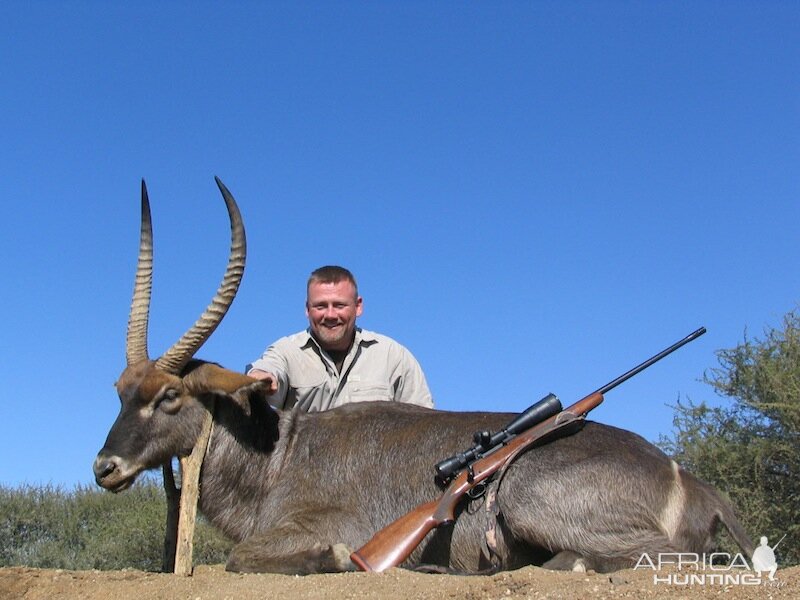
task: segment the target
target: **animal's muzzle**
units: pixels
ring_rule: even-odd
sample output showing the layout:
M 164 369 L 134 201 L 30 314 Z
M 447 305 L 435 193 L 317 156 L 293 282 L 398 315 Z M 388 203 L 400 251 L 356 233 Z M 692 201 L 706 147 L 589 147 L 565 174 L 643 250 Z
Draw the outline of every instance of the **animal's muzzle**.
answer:
M 118 457 L 105 455 L 101 452 L 97 457 L 93 465 L 93 469 L 96 483 L 100 486 L 108 490 L 116 493 L 131 487 L 139 470 L 130 468 L 123 460 Z

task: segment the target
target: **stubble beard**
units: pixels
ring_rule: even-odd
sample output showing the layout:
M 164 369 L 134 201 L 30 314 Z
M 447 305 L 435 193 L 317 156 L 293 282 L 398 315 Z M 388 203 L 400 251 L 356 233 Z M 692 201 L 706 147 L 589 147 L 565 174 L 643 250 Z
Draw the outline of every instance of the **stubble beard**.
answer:
M 346 326 L 342 323 L 339 323 L 337 328 L 332 329 L 323 325 L 319 325 L 316 329 L 315 333 L 321 346 L 326 349 L 342 350 L 345 349 L 348 333 Z

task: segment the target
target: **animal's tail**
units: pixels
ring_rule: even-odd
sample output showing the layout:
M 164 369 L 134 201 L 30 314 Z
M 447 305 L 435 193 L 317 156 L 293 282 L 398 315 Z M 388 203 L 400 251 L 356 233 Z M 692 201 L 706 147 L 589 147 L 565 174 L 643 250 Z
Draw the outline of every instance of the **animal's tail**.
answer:
M 736 516 L 729 502 L 722 499 L 717 509 L 717 516 L 719 520 L 725 527 L 744 554 L 748 560 L 752 557 L 755 547 L 752 540 L 742 526 L 739 520 Z

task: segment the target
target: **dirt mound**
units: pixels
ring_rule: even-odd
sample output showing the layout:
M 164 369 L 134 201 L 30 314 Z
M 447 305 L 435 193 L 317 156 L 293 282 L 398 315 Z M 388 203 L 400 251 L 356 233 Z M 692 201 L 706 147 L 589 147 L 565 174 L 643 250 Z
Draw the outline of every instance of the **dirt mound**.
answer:
M 117 571 L 81 571 L 47 570 L 18 567 L 0 569 L 0 599 L 50 600 L 54 598 L 92 600 L 176 600 L 249 599 L 280 598 L 324 600 L 401 598 L 427 600 L 463 599 L 468 600 L 503 599 L 589 599 L 594 600 L 624 598 L 719 598 L 724 592 L 726 600 L 800 598 L 800 566 L 779 570 L 775 582 L 750 585 L 735 581 L 686 584 L 675 582 L 654 582 L 654 572 L 646 570 L 627 570 L 608 575 L 589 573 L 555 572 L 533 567 L 495 575 L 466 577 L 424 574 L 395 569 L 382 574 L 348 573 L 299 577 L 294 576 L 238 574 L 227 573 L 222 566 L 197 566 L 192 577 L 186 577 L 129 570 Z M 660 578 L 669 574 L 660 572 Z

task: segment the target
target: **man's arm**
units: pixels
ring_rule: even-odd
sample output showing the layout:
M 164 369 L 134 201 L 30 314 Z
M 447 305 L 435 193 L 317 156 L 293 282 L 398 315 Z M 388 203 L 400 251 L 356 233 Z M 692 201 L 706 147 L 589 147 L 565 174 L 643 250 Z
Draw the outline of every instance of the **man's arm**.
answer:
M 401 346 L 402 350 L 401 358 L 398 371 L 398 376 L 394 381 L 395 394 L 394 401 L 414 404 L 430 408 L 434 407 L 432 395 L 428 387 L 424 373 L 420 365 L 414 356 L 406 348 Z

